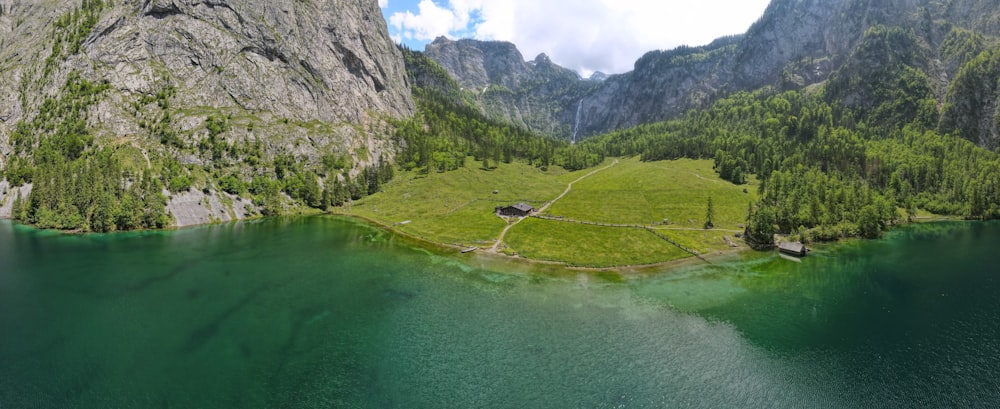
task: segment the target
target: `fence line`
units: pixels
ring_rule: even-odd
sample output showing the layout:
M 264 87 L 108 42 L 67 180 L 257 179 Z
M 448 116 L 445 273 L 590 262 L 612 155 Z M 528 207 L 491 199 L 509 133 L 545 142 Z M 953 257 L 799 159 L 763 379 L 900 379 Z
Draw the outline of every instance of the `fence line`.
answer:
M 656 236 L 670 243 L 684 251 L 702 260 L 709 264 L 713 263 L 705 258 L 699 253 L 687 248 L 666 236 L 656 231 L 652 228 L 647 226 L 644 229 Z
M 607 223 L 584 221 L 544 215 L 533 215 L 530 217 L 547 220 L 603 227 L 622 228 L 632 228 L 645 230 L 659 238 L 680 249 L 710 264 L 713 264 L 699 253 L 684 246 L 672 239 L 656 231 L 651 227 L 642 225 L 632 224 L 619 224 Z

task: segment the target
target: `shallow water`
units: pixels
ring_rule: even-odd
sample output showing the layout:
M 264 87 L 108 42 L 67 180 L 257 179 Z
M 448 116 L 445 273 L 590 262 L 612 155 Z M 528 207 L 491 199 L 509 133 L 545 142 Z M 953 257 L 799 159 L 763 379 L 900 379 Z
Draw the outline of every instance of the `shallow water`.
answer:
M 910 226 L 875 242 L 857 242 L 822 248 L 798 264 L 770 254 L 747 254 L 731 262 L 689 267 L 620 284 L 577 273 L 539 274 L 519 272 L 519 266 L 484 269 L 475 256 L 445 256 L 417 248 L 387 233 L 346 219 L 311 217 L 213 226 L 171 232 L 76 236 L 44 233 L 0 222 L 0 408 L 134 408 L 493 407 L 508 408 L 787 407 L 997 407 L 1000 403 L 1000 268 L 1000 224 L 953 223 Z

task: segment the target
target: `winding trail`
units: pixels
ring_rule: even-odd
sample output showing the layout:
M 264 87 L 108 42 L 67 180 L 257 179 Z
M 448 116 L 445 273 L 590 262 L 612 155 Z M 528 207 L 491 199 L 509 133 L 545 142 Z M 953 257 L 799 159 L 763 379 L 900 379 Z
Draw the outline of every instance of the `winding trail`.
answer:
M 564 197 L 571 191 L 574 184 L 583 180 L 597 173 L 610 168 L 618 164 L 620 160 L 616 159 L 609 165 L 599 169 L 594 170 L 584 175 L 569 183 L 564 191 L 554 199 L 548 202 L 536 211 L 536 213 L 544 213 L 550 206 Z M 509 230 L 525 219 L 526 218 L 520 218 L 512 223 L 509 223 L 500 234 L 495 243 L 488 251 L 492 253 L 497 253 L 502 242 Z

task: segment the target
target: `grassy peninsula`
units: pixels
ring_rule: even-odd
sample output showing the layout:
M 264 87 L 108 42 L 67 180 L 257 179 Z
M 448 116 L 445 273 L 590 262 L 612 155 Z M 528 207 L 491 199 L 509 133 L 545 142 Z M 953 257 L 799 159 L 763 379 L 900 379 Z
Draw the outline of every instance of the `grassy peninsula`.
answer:
M 608 159 L 600 166 L 571 172 L 556 166 L 545 170 L 517 161 L 488 170 L 470 165 L 448 172 L 422 174 L 411 171 L 401 173 L 380 192 L 339 210 L 345 214 L 363 217 L 408 235 L 432 242 L 460 247 L 476 247 L 488 252 L 496 246 L 499 252 L 529 259 L 556 262 L 582 267 L 614 267 L 660 263 L 732 249 L 723 236 L 735 242 L 734 235 L 742 231 L 748 205 L 756 199 L 756 181 L 740 186 L 721 179 L 713 169 L 713 161 L 684 159 L 671 161 L 642 162 L 635 158 Z M 533 217 L 514 223 L 497 247 L 497 241 L 509 222 L 495 215 L 494 207 L 526 202 L 539 209 L 550 203 L 549 207 Z M 713 229 L 704 229 L 709 197 L 713 202 Z

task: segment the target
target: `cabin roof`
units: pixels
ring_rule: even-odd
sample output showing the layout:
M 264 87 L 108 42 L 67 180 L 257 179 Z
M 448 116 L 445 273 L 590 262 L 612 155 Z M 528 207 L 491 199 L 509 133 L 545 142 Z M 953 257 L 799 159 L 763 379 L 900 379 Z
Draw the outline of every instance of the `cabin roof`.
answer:
M 530 212 L 534 210 L 534 207 L 528 204 L 524 203 L 520 203 L 513 206 L 511 206 L 515 209 L 525 212 Z
M 795 252 L 805 252 L 805 245 L 799 242 L 783 242 L 779 244 L 779 249 Z

